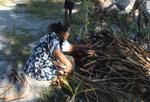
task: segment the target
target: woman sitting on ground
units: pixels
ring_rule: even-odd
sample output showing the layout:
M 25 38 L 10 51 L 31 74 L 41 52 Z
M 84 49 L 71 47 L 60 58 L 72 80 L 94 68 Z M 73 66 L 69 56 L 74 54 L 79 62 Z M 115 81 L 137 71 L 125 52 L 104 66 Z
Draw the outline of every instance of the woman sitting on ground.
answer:
M 27 61 L 26 66 L 25 64 L 24 72 L 21 71 L 17 72 L 13 69 L 8 76 L 9 84 L 4 87 L 3 87 L 1 91 L 4 90 L 1 94 L 0 99 L 1 100 L 5 101 L 9 101 L 24 98 L 28 96 L 32 96 L 33 92 L 36 97 L 40 97 L 40 94 L 43 90 L 43 88 L 47 88 L 50 84 L 57 85 L 58 85 L 60 80 L 57 79 L 61 76 L 67 76 L 71 74 L 73 70 L 73 59 L 71 62 L 69 59 L 63 52 L 71 52 L 74 50 L 72 49 L 78 50 L 82 48 L 88 46 L 82 45 L 78 45 L 78 47 L 73 45 L 68 42 L 67 41 L 67 40 L 69 36 L 69 32 L 70 28 L 69 25 L 61 24 L 63 23 L 59 22 L 57 23 L 53 23 L 47 28 L 49 28 L 49 32 L 43 36 L 37 44 L 33 49 L 32 53 Z M 8 85 L 9 86 L 9 90 L 8 87 Z
M 63 74 L 64 74 L 67 76 L 72 73 L 74 64 L 64 55 L 63 51 L 68 52 L 70 52 L 74 50 L 74 49 L 77 50 L 82 48 L 86 48 L 89 46 L 87 45 L 74 45 L 69 43 L 69 45 L 67 42 L 67 46 L 66 46 L 64 42 L 66 42 L 70 34 L 69 33 L 70 29 L 69 25 L 64 24 L 60 22 L 56 23 L 54 23 L 49 26 L 49 33 L 48 33 L 41 38 L 39 42 L 35 47 L 32 52 L 32 53 L 27 62 L 24 71 L 27 76 L 28 74 L 28 76 L 40 81 L 52 81 L 56 79 L 57 79 L 58 75 Z M 61 65 L 65 66 L 65 68 L 64 69 Z M 64 47 L 65 45 L 66 47 Z
M 74 0 L 65 0 L 64 4 L 65 12 L 64 13 L 65 17 L 65 21 L 69 20 L 68 19 L 69 16 L 69 19 L 71 22 L 72 10 L 74 7 Z

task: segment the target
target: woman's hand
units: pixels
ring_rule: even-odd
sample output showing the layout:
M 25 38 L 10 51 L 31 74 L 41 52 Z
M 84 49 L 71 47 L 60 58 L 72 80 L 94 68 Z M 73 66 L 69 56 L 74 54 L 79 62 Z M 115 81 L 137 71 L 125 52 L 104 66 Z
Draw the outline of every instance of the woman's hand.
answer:
M 97 55 L 96 54 L 95 50 L 87 50 L 86 53 L 91 56 Z
M 68 73 L 63 70 L 59 70 L 58 73 L 60 73 L 56 76 L 58 77 L 52 80 L 52 84 L 50 85 L 55 86 L 61 86 L 59 85 L 63 84 L 62 78 L 64 78 L 68 77 L 69 73 Z
M 60 76 L 68 77 L 70 73 L 64 70 L 59 70 L 58 72 Z
M 54 52 L 54 56 L 59 60 L 60 64 L 58 66 L 61 68 L 59 69 L 65 69 L 66 72 L 71 73 L 73 70 L 73 66 L 71 62 L 60 50 L 61 49 L 56 49 Z M 65 67 L 66 68 L 64 68 L 64 67 Z
M 90 49 L 94 47 L 90 44 L 85 44 L 85 48 L 86 48 Z

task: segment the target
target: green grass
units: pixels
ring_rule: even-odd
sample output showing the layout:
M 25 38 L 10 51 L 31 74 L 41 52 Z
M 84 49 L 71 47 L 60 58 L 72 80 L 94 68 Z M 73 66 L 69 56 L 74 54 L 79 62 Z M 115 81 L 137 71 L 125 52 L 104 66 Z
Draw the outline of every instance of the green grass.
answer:
M 29 34 L 19 35 L 16 34 L 11 32 L 7 32 L 5 35 L 7 39 L 7 42 L 8 46 L 5 50 L 4 48 L 2 52 L 3 53 L 6 59 L 11 62 L 12 60 L 12 64 L 13 68 L 18 69 L 20 65 L 21 66 L 25 66 L 24 65 L 27 59 L 31 52 L 31 48 L 32 49 L 30 45 L 29 47 L 29 44 L 35 41 L 35 37 L 33 37 L 33 36 Z
M 48 0 L 44 1 L 33 2 L 35 1 L 30 2 L 30 4 L 28 4 L 27 9 L 28 13 L 32 14 L 30 15 L 38 16 L 43 18 L 56 19 L 62 19 L 63 15 L 63 1 L 61 0 Z

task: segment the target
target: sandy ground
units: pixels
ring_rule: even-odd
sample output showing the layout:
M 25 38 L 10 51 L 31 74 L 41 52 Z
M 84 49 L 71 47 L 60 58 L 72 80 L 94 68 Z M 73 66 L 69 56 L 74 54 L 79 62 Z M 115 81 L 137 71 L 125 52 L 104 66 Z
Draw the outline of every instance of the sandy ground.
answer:
M 8 70 L 10 70 L 12 66 L 11 65 L 7 60 L 7 58 L 5 61 L 5 56 L 3 56 L 2 52 L 1 54 L 1 50 L 3 50 L 3 48 L 7 48 L 7 39 L 5 34 L 10 32 L 14 32 L 16 34 L 31 34 L 37 36 L 38 36 L 43 33 L 47 30 L 47 25 L 53 22 L 54 22 L 54 20 L 48 19 L 43 19 L 35 17 L 32 16 L 26 13 L 26 9 L 25 6 L 20 6 L 20 4 L 26 4 L 26 0 L 13 0 L 16 2 L 11 2 L 7 3 L 7 5 L 0 6 L 0 80 L 1 84 L 0 85 L 4 84 L 4 86 L 9 84 L 7 80 L 8 79 L 3 79 L 6 74 Z M 11 102 L 36 102 L 35 100 L 40 97 L 39 96 L 38 91 L 39 91 L 44 88 L 42 87 L 41 87 L 40 83 L 35 83 L 35 82 L 36 81 L 31 81 L 33 82 L 32 87 L 32 92 L 30 92 L 30 95 L 26 98 L 13 101 Z M 1 100 L 0 100 L 0 102 L 5 102 Z M 2 89 L 1 85 L 0 88 Z M 1 92 L 0 93 L 1 95 Z

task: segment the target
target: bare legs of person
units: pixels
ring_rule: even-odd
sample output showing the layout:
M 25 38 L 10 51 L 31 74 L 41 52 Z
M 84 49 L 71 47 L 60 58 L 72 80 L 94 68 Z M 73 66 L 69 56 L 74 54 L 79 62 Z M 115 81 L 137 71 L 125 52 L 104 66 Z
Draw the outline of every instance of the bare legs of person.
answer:
M 72 20 L 72 16 L 71 18 L 72 13 L 72 9 L 69 9 L 69 18 L 71 22 Z
M 72 20 L 72 16 L 71 18 L 72 14 L 72 9 L 65 9 L 64 16 L 65 14 L 65 21 L 66 23 L 70 23 Z
M 67 22 L 68 18 L 67 17 L 68 13 L 68 9 L 65 9 L 64 16 L 65 14 L 65 22 Z

